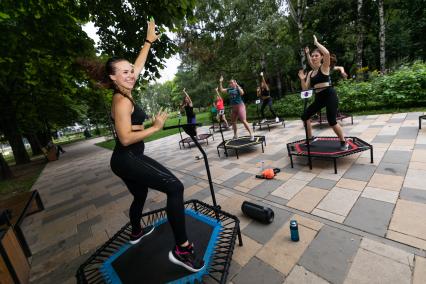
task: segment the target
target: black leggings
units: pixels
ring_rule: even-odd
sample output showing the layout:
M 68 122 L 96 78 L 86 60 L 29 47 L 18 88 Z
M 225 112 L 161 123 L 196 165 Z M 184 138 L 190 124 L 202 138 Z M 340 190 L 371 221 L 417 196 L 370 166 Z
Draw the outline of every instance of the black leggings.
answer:
M 274 117 L 278 117 L 277 116 L 272 107 L 272 98 L 268 98 L 268 99 L 263 100 L 261 108 L 261 113 L 263 120 L 265 117 L 264 110 L 266 106 L 268 106 L 270 111 Z
M 338 104 L 338 98 L 336 93 L 333 88 L 329 87 L 329 88 L 315 94 L 315 99 L 313 103 L 309 105 L 301 117 L 302 120 L 305 121 L 318 112 L 323 108 L 326 107 L 326 112 L 328 123 L 331 127 L 337 124 L 336 118 L 337 114 Z
M 169 170 L 151 158 L 143 154 L 143 150 L 135 151 L 125 149 L 115 150 L 111 158 L 111 170 L 124 181 L 134 198 L 129 211 L 129 215 L 133 234 L 138 234 L 141 230 L 141 222 L 143 208 L 147 197 L 148 188 L 160 191 L 167 194 L 167 206 L 166 210 L 168 219 L 175 237 L 176 244 L 180 245 L 187 241 L 187 237 L 185 223 L 185 217 L 183 199 L 184 185 Z

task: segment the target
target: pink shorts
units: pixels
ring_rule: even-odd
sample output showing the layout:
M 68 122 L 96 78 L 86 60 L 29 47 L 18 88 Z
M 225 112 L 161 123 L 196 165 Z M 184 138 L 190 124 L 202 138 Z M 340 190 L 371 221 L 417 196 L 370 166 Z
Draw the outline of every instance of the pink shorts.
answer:
M 242 104 L 232 105 L 232 122 L 234 122 L 238 119 L 237 118 L 241 121 L 247 120 L 246 119 L 246 110 L 245 105 L 244 103 L 240 103 Z

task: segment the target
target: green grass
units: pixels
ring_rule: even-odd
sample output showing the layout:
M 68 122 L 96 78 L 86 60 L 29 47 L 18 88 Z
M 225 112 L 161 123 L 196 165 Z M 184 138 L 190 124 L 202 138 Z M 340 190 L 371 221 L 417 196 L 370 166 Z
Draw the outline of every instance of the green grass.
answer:
M 13 174 L 13 178 L 6 180 L 0 181 L 0 199 L 5 199 L 12 195 L 23 192 L 29 191 L 41 173 L 44 168 L 46 164 L 45 158 L 43 157 L 31 161 L 31 163 L 22 165 L 18 165 L 10 166 L 11 170 Z

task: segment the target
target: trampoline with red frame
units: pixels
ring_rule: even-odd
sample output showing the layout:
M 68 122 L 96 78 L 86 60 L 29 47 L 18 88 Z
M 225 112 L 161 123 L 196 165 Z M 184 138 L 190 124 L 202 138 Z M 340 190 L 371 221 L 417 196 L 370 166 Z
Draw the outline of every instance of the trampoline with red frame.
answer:
M 373 146 L 361 139 L 357 137 L 345 137 L 348 144 L 349 145 L 348 150 L 344 151 L 340 150 L 340 141 L 337 137 L 322 136 L 324 137 L 317 137 L 315 141 L 309 143 L 309 147 L 304 139 L 292 142 L 287 144 L 287 148 L 291 163 L 291 167 L 293 168 L 293 156 L 300 156 L 320 158 L 333 160 L 335 173 L 337 173 L 337 160 L 338 158 L 354 154 L 360 152 L 370 150 L 371 163 L 373 163 Z

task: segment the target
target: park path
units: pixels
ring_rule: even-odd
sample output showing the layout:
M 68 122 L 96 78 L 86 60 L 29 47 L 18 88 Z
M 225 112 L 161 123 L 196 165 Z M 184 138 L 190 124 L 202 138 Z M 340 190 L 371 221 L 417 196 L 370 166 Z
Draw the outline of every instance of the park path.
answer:
M 400 113 L 355 117 L 353 126 L 347 120 L 343 123 L 346 135 L 357 136 L 374 145 L 375 162 L 370 165 L 367 151 L 338 160 L 338 174 L 334 174 L 331 161 L 314 161 L 313 171 L 308 170 L 304 159 L 296 159 L 295 168 L 290 168 L 285 146 L 287 142 L 303 138 L 303 129 L 299 121 L 288 121 L 286 128 L 276 127 L 269 131 L 257 131 L 268 138 L 264 154 L 257 148 L 242 154 L 238 160 L 232 155 L 227 159 L 217 156 L 216 145 L 221 141 L 218 134 L 215 140 L 204 146 L 208 154 L 218 202 L 223 209 L 240 217 L 244 243 L 244 247 L 236 247 L 228 280 L 237 283 L 426 283 L 426 186 L 424 182 L 426 174 L 426 130 L 417 130 L 419 113 Z M 48 164 L 33 187 L 39 191 L 47 209 L 25 219 L 24 230 L 33 252 L 31 283 L 75 283 L 74 275 L 79 265 L 128 221 L 127 213 L 131 198 L 124 185 L 109 169 L 110 151 L 94 145 L 101 138 L 79 142 L 65 147 L 66 152 L 59 160 Z M 210 198 L 203 163 L 192 158 L 197 154 L 196 148 L 179 150 L 177 134 L 147 144 L 147 154 L 162 162 L 174 172 L 185 184 L 185 199 L 194 198 L 209 202 Z M 264 226 L 241 215 L 240 204 L 245 200 L 251 200 L 272 207 L 276 215 L 274 223 Z M 272 181 L 254 179 L 261 161 L 267 166 L 282 168 L 282 172 Z M 164 205 L 164 195 L 151 191 L 144 210 L 154 209 Z M 301 239 L 297 244 L 289 240 L 289 222 L 292 218 L 298 220 Z M 332 135 L 330 129 L 315 127 L 315 135 Z

